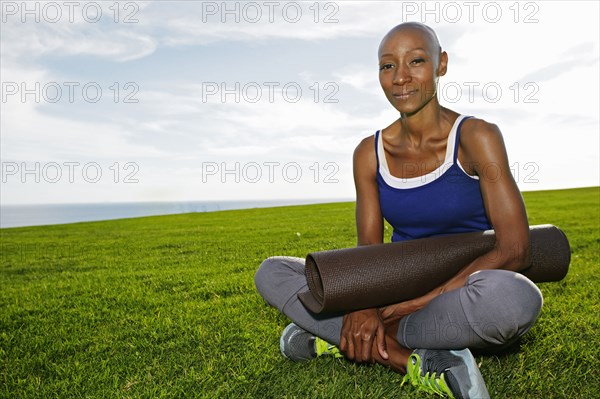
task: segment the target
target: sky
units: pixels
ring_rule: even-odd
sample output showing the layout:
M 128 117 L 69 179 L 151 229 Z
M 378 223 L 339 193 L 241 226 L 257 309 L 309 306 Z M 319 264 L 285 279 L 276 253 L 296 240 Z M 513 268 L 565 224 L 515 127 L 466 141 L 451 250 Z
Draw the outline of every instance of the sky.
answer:
M 400 115 L 386 100 L 378 81 L 377 46 L 387 31 L 401 22 L 418 21 L 434 28 L 449 58 L 448 73 L 440 79 L 438 94 L 442 106 L 495 123 L 503 133 L 513 175 L 522 192 L 600 185 L 599 60 L 599 3 L 595 1 L 475 2 L 275 1 L 120 1 L 73 2 L 1 1 L 0 48 L 1 101 L 0 110 L 1 204 L 106 203 L 146 201 L 208 201 L 298 199 L 355 199 L 351 156 L 359 141 L 393 122 Z

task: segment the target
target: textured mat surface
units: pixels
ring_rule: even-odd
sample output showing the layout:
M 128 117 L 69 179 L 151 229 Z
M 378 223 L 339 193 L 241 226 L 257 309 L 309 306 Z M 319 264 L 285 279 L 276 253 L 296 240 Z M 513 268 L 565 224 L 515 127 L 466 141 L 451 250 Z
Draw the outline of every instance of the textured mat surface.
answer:
M 487 231 L 427 238 L 401 242 L 372 245 L 310 253 L 306 259 L 306 272 L 309 291 L 297 295 L 307 308 L 316 313 L 353 310 L 382 306 L 415 298 L 424 294 L 446 281 L 474 259 L 487 253 L 495 246 L 495 234 L 493 230 Z M 531 264 L 526 270 L 520 272 L 535 282 L 559 281 L 567 274 L 570 258 L 570 247 L 566 236 L 561 230 L 552 225 L 530 226 Z

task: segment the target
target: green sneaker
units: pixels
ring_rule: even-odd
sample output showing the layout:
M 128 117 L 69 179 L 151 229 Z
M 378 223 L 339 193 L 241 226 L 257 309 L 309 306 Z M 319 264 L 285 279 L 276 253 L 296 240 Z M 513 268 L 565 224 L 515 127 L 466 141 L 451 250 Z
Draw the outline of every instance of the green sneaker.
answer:
M 490 397 L 476 362 L 470 351 L 465 349 L 459 351 L 453 350 L 437 350 L 417 349 L 410 355 L 407 367 L 407 372 L 401 384 L 409 381 L 415 386 L 427 392 L 456 399 L 489 399 Z
M 315 337 L 315 343 L 316 355 L 317 357 L 325 355 L 332 356 L 335 358 L 342 358 L 345 356 L 341 352 L 337 346 L 333 345 L 322 339 L 318 337 Z
M 336 346 L 330 344 L 321 338 L 317 337 L 293 323 L 290 323 L 283 331 L 280 340 L 280 350 L 282 355 L 286 358 L 297 362 L 311 360 L 319 356 L 330 355 L 339 358 L 344 356 Z

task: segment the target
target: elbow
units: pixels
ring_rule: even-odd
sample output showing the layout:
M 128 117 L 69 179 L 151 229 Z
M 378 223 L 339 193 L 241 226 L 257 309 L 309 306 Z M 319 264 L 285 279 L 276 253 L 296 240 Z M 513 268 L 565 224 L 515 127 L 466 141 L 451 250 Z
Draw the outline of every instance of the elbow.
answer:
M 509 247 L 500 250 L 501 268 L 512 271 L 519 272 L 528 268 L 531 264 L 531 254 L 529 241 L 522 243 L 515 243 Z
M 519 252 L 515 258 L 513 262 L 513 267 L 510 269 L 517 272 L 523 271 L 530 267 L 531 263 L 531 257 L 529 249 L 527 249 L 527 250 Z

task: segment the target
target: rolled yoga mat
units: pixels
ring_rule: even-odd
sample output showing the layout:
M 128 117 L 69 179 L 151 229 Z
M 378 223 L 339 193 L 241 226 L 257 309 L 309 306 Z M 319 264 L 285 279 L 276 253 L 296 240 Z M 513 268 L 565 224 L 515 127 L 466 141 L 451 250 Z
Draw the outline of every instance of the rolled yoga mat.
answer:
M 298 294 L 299 298 L 308 309 L 316 313 L 347 311 L 383 306 L 408 300 L 421 296 L 448 280 L 469 263 L 493 249 L 495 242 L 495 231 L 487 231 L 447 235 L 397 242 L 310 253 L 306 258 L 306 275 L 309 291 Z M 567 274 L 570 258 L 570 247 L 566 235 L 554 225 L 538 225 L 530 227 L 531 266 L 520 272 L 535 282 L 559 281 Z

